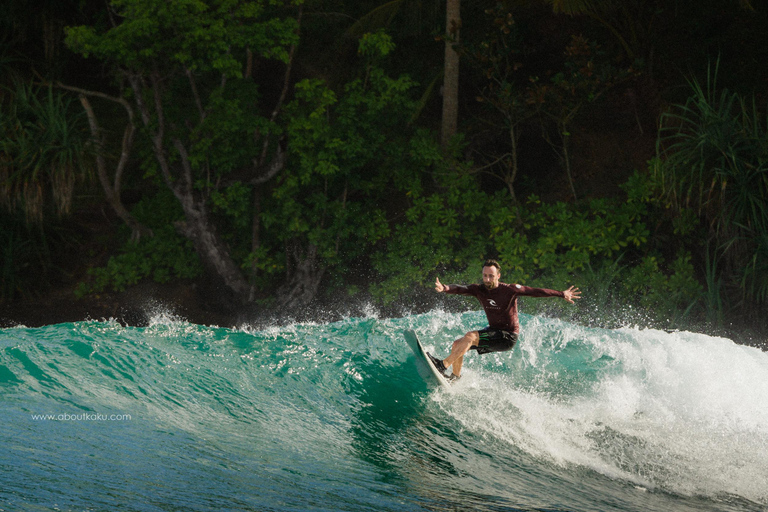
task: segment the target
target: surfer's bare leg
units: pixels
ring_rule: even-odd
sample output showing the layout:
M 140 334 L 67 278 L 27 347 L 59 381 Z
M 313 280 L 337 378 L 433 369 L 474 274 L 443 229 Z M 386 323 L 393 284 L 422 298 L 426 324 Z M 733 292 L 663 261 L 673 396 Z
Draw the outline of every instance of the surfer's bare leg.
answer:
M 463 363 L 463 356 L 474 346 L 478 345 L 479 341 L 479 333 L 476 331 L 470 331 L 461 338 L 454 341 L 450 355 L 446 359 L 442 360 L 446 368 L 453 366 L 453 374 L 460 376 Z

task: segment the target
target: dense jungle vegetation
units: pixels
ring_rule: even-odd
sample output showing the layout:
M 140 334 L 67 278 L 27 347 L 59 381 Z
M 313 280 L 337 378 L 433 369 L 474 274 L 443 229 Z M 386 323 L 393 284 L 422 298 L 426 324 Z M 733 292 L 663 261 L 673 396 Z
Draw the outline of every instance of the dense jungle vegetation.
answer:
M 41 0 L 37 10 L 22 0 L 9 0 L 0 14 L 0 299 L 4 308 L 33 308 L 54 293 L 73 303 L 124 291 L 146 282 L 193 284 L 201 307 L 233 314 L 292 313 L 365 303 L 389 312 L 413 311 L 439 304 L 432 282 L 477 282 L 482 258 L 499 259 L 503 281 L 561 289 L 575 283 L 585 292 L 579 307 L 557 312 L 585 322 L 749 332 L 757 340 L 765 339 L 768 296 L 768 5 L 746 0 L 377 0 Z M 560 307 L 548 301 L 529 302 L 524 309 Z

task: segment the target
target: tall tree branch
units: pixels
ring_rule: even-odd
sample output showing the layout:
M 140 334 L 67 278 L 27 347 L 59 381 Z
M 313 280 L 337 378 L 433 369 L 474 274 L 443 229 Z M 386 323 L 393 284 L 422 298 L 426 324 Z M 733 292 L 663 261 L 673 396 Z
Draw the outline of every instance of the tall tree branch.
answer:
M 202 122 L 204 119 L 205 121 L 206 113 L 203 107 L 191 69 L 185 67 L 185 72 L 190 84 L 190 88 Z
M 129 160 L 133 145 L 133 138 L 135 130 L 133 109 L 128 101 L 121 97 L 117 97 L 96 91 L 92 91 L 56 82 L 56 87 L 77 93 L 81 104 L 85 111 L 95 149 L 95 155 L 97 174 L 107 200 L 115 212 L 130 228 L 132 232 L 131 239 L 137 241 L 143 236 L 153 236 L 152 230 L 140 223 L 125 207 L 121 199 L 121 191 L 122 179 Z M 107 169 L 107 164 L 104 154 L 106 145 L 104 133 L 101 128 L 88 96 L 104 99 L 122 105 L 126 111 L 128 119 L 124 132 L 121 147 L 121 153 L 114 171 L 114 180 L 110 180 Z

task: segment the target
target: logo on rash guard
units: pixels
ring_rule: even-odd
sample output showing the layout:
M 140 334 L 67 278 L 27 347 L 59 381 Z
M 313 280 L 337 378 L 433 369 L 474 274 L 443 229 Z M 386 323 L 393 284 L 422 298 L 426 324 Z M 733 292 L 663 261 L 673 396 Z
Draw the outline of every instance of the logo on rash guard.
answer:
M 492 299 L 488 299 L 488 302 L 491 307 L 498 307 L 497 303 Z

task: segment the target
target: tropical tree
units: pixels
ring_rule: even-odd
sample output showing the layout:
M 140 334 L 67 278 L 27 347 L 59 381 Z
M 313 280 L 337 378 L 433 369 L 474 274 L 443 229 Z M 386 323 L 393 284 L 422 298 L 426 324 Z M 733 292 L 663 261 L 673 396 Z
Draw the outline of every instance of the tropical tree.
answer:
M 456 134 L 458 125 L 460 52 L 458 48 L 460 43 L 461 19 L 461 0 L 445 0 L 444 29 L 439 37 L 444 43 L 442 74 L 437 76 L 433 83 L 442 77 L 442 90 L 441 143 L 445 151 L 450 141 Z M 402 17 L 407 20 L 417 20 L 414 24 L 422 24 L 436 23 L 435 10 L 427 8 L 427 4 L 442 4 L 438 2 L 423 0 L 390 0 L 383 3 L 364 15 L 347 30 L 347 34 L 358 37 L 365 33 L 372 33 L 384 28 L 390 33 L 395 30 L 394 22 L 401 11 L 406 14 Z M 431 83 L 427 88 L 425 95 L 429 95 L 434 91 Z M 432 12 L 427 16 L 422 15 L 426 11 Z
M 168 2 L 161 0 L 115 0 L 109 3 L 110 28 L 102 31 L 92 26 L 71 27 L 67 31 L 67 45 L 86 57 L 93 56 L 108 65 L 120 87 L 118 96 L 132 100 L 142 127 L 141 134 L 153 160 L 144 160 L 145 169 L 159 178 L 181 205 L 184 219 L 176 224 L 178 230 L 192 242 L 208 274 L 223 285 L 223 289 L 240 301 L 249 299 L 250 286 L 220 235 L 211 211 L 211 196 L 225 183 L 255 183 L 268 180 L 282 169 L 284 153 L 278 142 L 280 130 L 275 121 L 283 96 L 271 108 L 264 105 L 257 82 L 248 75 L 253 56 L 289 63 L 298 37 L 297 7 L 301 1 L 187 0 Z
M 263 214 L 265 244 L 258 256 L 265 271 L 284 272 L 283 284 L 278 291 L 278 304 L 285 308 L 309 303 L 315 298 L 320 283 L 328 270 L 360 265 L 355 262 L 366 258 L 372 247 L 388 233 L 387 203 L 393 199 L 393 191 L 411 181 L 406 176 L 414 167 L 403 148 L 408 144 L 407 122 L 415 105 L 409 94 L 416 84 L 406 76 L 391 78 L 381 69 L 379 62 L 395 48 L 390 37 L 380 31 L 362 36 L 358 52 L 366 64 L 361 77 L 354 79 L 337 92 L 319 79 L 303 80 L 296 85 L 296 98 L 286 108 L 287 157 L 285 170 L 273 189 Z M 283 245 L 285 251 L 274 251 Z

